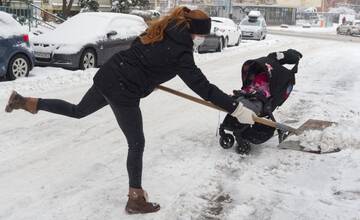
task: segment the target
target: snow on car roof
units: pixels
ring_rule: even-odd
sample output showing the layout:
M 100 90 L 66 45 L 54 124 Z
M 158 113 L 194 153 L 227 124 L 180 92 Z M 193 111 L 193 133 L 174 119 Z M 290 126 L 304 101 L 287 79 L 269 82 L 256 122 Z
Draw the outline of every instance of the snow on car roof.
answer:
M 55 30 L 39 36 L 42 42 L 47 42 L 52 43 L 56 42 L 63 43 L 69 43 L 86 41 L 90 38 L 94 38 L 105 35 L 105 30 L 112 21 L 119 19 L 124 19 L 128 22 L 134 21 L 135 23 L 144 24 L 144 20 L 138 16 L 118 13 L 104 12 L 86 12 L 84 13 L 80 13 L 70 18 L 66 21 L 57 27 Z
M 140 17 L 135 15 L 119 13 L 107 12 L 83 12 L 85 13 L 80 13 L 75 16 L 93 16 L 107 18 L 107 19 L 122 18 L 133 19 L 141 21 L 144 20 Z
M 0 37 L 5 38 L 12 36 L 26 34 L 26 32 L 22 26 L 12 17 L 12 15 L 5 12 L 0 11 Z
M 250 17 L 260 17 L 261 16 L 261 12 L 259 11 L 250 11 L 248 15 Z

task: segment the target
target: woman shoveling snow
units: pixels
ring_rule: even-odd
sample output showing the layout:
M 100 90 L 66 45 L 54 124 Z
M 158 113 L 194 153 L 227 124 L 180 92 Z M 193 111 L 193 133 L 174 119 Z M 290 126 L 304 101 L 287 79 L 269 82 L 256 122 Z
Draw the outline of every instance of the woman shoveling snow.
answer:
M 127 140 L 128 146 L 127 168 L 129 179 L 129 198 L 125 208 L 128 213 L 145 213 L 156 212 L 161 208 L 159 204 L 148 202 L 146 193 L 142 188 L 142 161 L 145 142 L 143 130 L 142 116 L 139 106 L 140 99 L 150 95 L 156 86 L 173 78 L 177 75 L 196 93 L 201 97 L 224 109 L 242 123 L 247 124 L 253 124 L 253 112 L 209 82 L 194 62 L 193 55 L 193 48 L 199 45 L 204 40 L 204 36 L 210 33 L 211 21 L 207 14 L 200 10 L 191 10 L 185 7 L 177 7 L 168 15 L 155 22 L 140 36 L 135 40 L 130 49 L 117 53 L 99 69 L 94 78 L 94 83 L 83 97 L 79 104 L 75 105 L 59 99 L 47 99 L 24 97 L 14 92 L 10 96 L 6 111 L 10 112 L 15 109 L 23 109 L 34 114 L 41 110 L 76 118 L 83 118 L 108 105 L 112 108 L 117 121 Z

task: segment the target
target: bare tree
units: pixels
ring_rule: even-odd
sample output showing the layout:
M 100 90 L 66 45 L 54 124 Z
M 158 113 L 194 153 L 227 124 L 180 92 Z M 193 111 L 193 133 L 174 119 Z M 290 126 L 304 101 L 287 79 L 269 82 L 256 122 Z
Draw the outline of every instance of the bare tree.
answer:
M 71 10 L 73 3 L 74 0 L 69 0 L 69 2 L 66 1 L 68 0 L 63 0 L 62 10 L 63 14 L 64 17 L 66 18 L 70 15 L 71 11 Z

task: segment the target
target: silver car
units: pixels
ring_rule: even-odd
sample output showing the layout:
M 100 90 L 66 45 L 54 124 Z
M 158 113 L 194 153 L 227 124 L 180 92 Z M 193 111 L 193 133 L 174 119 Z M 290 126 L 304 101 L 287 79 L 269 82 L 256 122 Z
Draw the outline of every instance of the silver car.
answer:
M 360 35 L 360 20 L 356 20 L 352 23 L 354 24 L 351 26 L 350 34 L 353 35 Z
M 245 39 L 249 39 L 262 40 L 266 38 L 267 30 L 267 26 L 265 20 L 261 17 L 260 17 L 256 19 L 250 19 L 249 17 L 245 17 L 239 24 L 242 31 L 242 38 Z
M 346 22 L 345 23 L 338 26 L 336 30 L 337 32 L 337 34 L 341 34 L 350 35 L 351 33 L 352 22 L 350 21 Z

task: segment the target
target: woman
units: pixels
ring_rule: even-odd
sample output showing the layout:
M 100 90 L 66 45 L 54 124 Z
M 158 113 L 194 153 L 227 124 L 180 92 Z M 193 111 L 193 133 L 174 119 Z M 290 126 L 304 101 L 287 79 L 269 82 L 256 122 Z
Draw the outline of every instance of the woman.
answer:
M 147 202 L 146 193 L 141 187 L 142 161 L 145 140 L 143 132 L 142 118 L 139 103 L 140 99 L 149 95 L 156 86 L 173 78 L 177 75 L 195 92 L 203 98 L 226 110 L 243 123 L 254 124 L 252 117 L 253 112 L 234 100 L 208 81 L 199 68 L 195 65 L 193 57 L 193 47 L 200 44 L 204 39 L 204 35 L 209 34 L 211 26 L 211 19 L 202 10 L 191 10 L 185 7 L 177 7 L 168 15 L 155 22 L 140 36 L 135 40 L 130 49 L 117 53 L 99 69 L 93 79 L 94 83 L 81 100 L 79 104 L 75 105 L 61 100 L 23 97 L 13 91 L 5 111 L 10 112 L 14 109 L 23 109 L 35 114 L 41 110 L 76 118 L 82 118 L 96 111 L 109 104 L 113 111 L 119 125 L 127 139 L 128 147 L 127 168 L 129 179 L 129 198 L 125 209 L 129 213 L 143 213 L 156 212 L 161 208 L 158 204 Z

